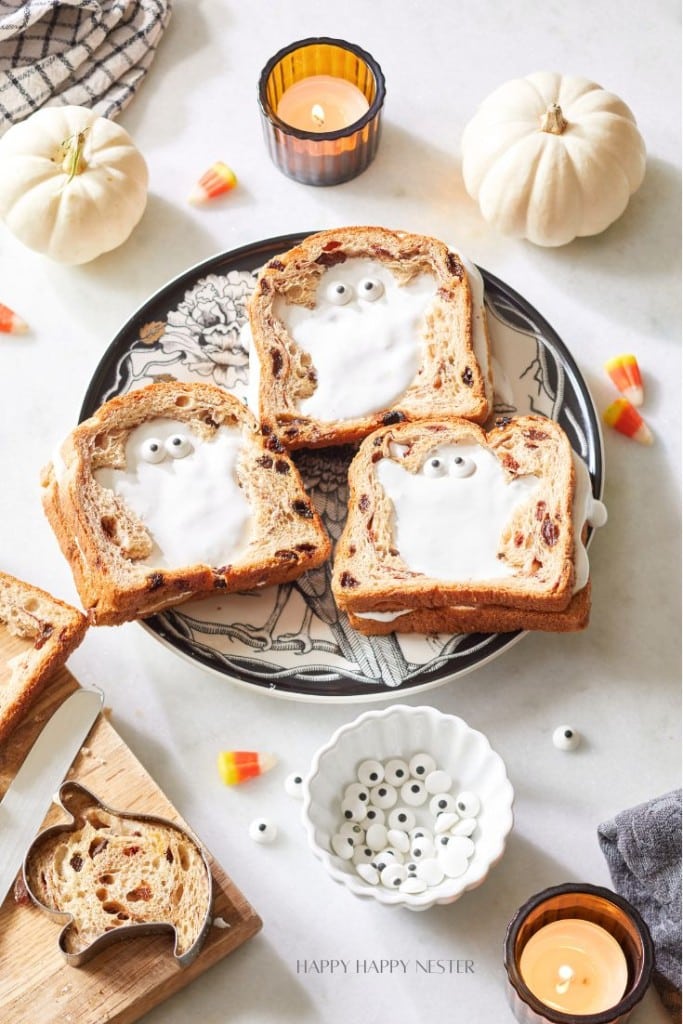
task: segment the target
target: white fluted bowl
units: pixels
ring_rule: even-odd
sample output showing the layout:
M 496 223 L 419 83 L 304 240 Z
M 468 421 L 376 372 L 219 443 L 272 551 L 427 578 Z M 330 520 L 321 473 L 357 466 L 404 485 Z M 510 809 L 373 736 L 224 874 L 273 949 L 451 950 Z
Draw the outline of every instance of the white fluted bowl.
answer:
M 332 878 L 358 896 L 373 898 L 384 904 L 402 906 L 416 911 L 457 900 L 463 893 L 480 885 L 493 865 L 502 857 L 507 837 L 513 825 L 513 791 L 503 760 L 492 749 L 487 738 L 455 716 L 442 713 L 433 708 L 395 705 L 385 709 L 368 711 L 336 731 L 328 742 L 316 753 L 304 782 L 303 818 L 309 844 Z M 357 779 L 357 767 L 363 761 L 371 758 L 383 761 L 395 756 L 408 760 L 416 753 L 427 753 L 454 779 L 452 794 L 466 790 L 476 793 L 482 802 L 474 835 L 475 849 L 464 874 L 456 878 L 448 878 L 416 895 L 365 882 L 357 873 L 353 862 L 343 860 L 332 851 L 331 841 L 343 821 L 340 805 L 345 787 Z M 417 808 L 417 821 L 421 823 L 421 808 Z

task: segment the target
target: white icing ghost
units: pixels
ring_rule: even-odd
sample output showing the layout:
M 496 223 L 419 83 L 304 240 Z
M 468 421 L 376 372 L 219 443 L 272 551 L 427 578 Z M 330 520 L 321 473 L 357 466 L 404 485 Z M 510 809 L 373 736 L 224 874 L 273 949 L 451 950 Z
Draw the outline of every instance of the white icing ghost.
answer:
M 421 360 L 421 331 L 426 311 L 434 299 L 437 288 L 436 277 L 422 273 L 401 286 L 390 270 L 376 260 L 353 258 L 323 271 L 317 288 L 315 308 L 310 309 L 275 298 L 274 312 L 299 347 L 310 355 L 317 374 L 317 388 L 310 397 L 300 400 L 299 409 L 305 415 L 324 421 L 353 418 L 390 407 L 408 388 L 416 376 Z
M 436 579 L 477 581 L 502 578 L 512 575 L 512 569 L 498 556 L 501 536 L 515 509 L 530 498 L 541 485 L 536 476 L 519 477 L 509 481 L 497 457 L 477 443 L 457 443 L 438 447 L 430 453 L 418 473 L 412 473 L 391 459 L 380 459 L 376 468 L 378 479 L 394 506 L 393 541 L 402 559 L 411 569 Z
M 227 564 L 246 548 L 251 514 L 249 505 L 237 482 L 235 468 L 243 444 L 241 430 L 236 427 L 219 427 L 211 440 L 202 440 L 185 423 L 157 417 L 130 431 L 126 444 L 126 467 L 124 471 L 107 467 L 96 470 L 94 475 L 99 484 L 117 493 L 145 525 L 154 543 L 154 550 L 142 564 L 160 568 L 176 568 L 200 563 L 218 567 Z

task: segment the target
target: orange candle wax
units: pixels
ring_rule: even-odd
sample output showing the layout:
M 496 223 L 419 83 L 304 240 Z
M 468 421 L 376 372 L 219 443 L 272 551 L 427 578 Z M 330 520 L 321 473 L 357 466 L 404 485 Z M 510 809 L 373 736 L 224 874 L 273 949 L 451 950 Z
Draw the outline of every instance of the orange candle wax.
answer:
M 276 112 L 278 117 L 289 125 L 303 131 L 317 133 L 337 131 L 350 126 L 360 119 L 369 109 L 368 100 L 358 87 L 348 80 L 330 75 L 312 75 L 296 82 L 286 89 L 278 103 Z
M 537 999 L 552 1009 L 578 1016 L 600 1013 L 617 1005 L 626 991 L 628 980 L 628 969 L 625 954 L 616 939 L 603 928 L 591 921 L 577 918 L 566 918 L 553 921 L 533 934 L 524 947 L 520 956 L 519 969 L 524 982 Z

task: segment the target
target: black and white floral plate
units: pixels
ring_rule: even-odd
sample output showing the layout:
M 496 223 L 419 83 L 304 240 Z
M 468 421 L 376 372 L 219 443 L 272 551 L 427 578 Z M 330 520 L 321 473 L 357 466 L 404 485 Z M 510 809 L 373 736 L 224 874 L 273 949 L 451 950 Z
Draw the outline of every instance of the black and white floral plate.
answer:
M 431 688 L 481 666 L 514 644 L 524 634 L 400 635 L 366 638 L 354 631 L 337 609 L 330 590 L 330 566 L 326 565 L 289 584 L 226 597 L 214 596 L 147 619 L 143 625 L 174 651 L 228 678 L 287 698 L 346 701 L 378 700 Z M 171 379 L 212 381 L 247 400 L 249 371 L 249 347 L 241 330 L 246 321 L 246 305 L 259 268 L 271 257 L 290 248 L 307 235 L 301 234 L 264 240 L 212 258 L 182 274 L 155 294 L 132 316 L 113 341 L 97 369 L 83 402 L 81 420 L 92 414 L 104 401 L 157 380 Z M 492 349 L 497 414 L 535 412 L 559 421 L 588 467 L 596 498 L 602 495 L 603 457 L 600 427 L 589 391 L 568 350 L 548 323 L 519 294 L 482 269 Z M 302 476 L 333 539 L 338 539 L 345 517 L 350 448 L 294 453 Z

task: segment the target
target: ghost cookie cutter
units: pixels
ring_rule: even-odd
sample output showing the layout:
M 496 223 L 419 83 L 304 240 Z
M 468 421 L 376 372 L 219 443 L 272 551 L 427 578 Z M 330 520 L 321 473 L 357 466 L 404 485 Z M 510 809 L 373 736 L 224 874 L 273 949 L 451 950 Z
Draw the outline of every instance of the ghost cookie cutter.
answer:
M 53 918 L 66 922 L 59 935 L 58 945 L 69 966 L 80 966 L 113 942 L 147 934 L 171 931 L 174 936 L 173 956 L 181 967 L 186 967 L 197 957 L 210 927 L 213 898 L 213 881 L 208 858 L 200 844 L 185 830 L 165 818 L 111 809 L 78 782 L 66 781 L 59 789 L 56 801 L 69 815 L 72 821 L 48 827 L 35 838 L 24 859 L 23 874 L 26 889 L 34 903 Z

